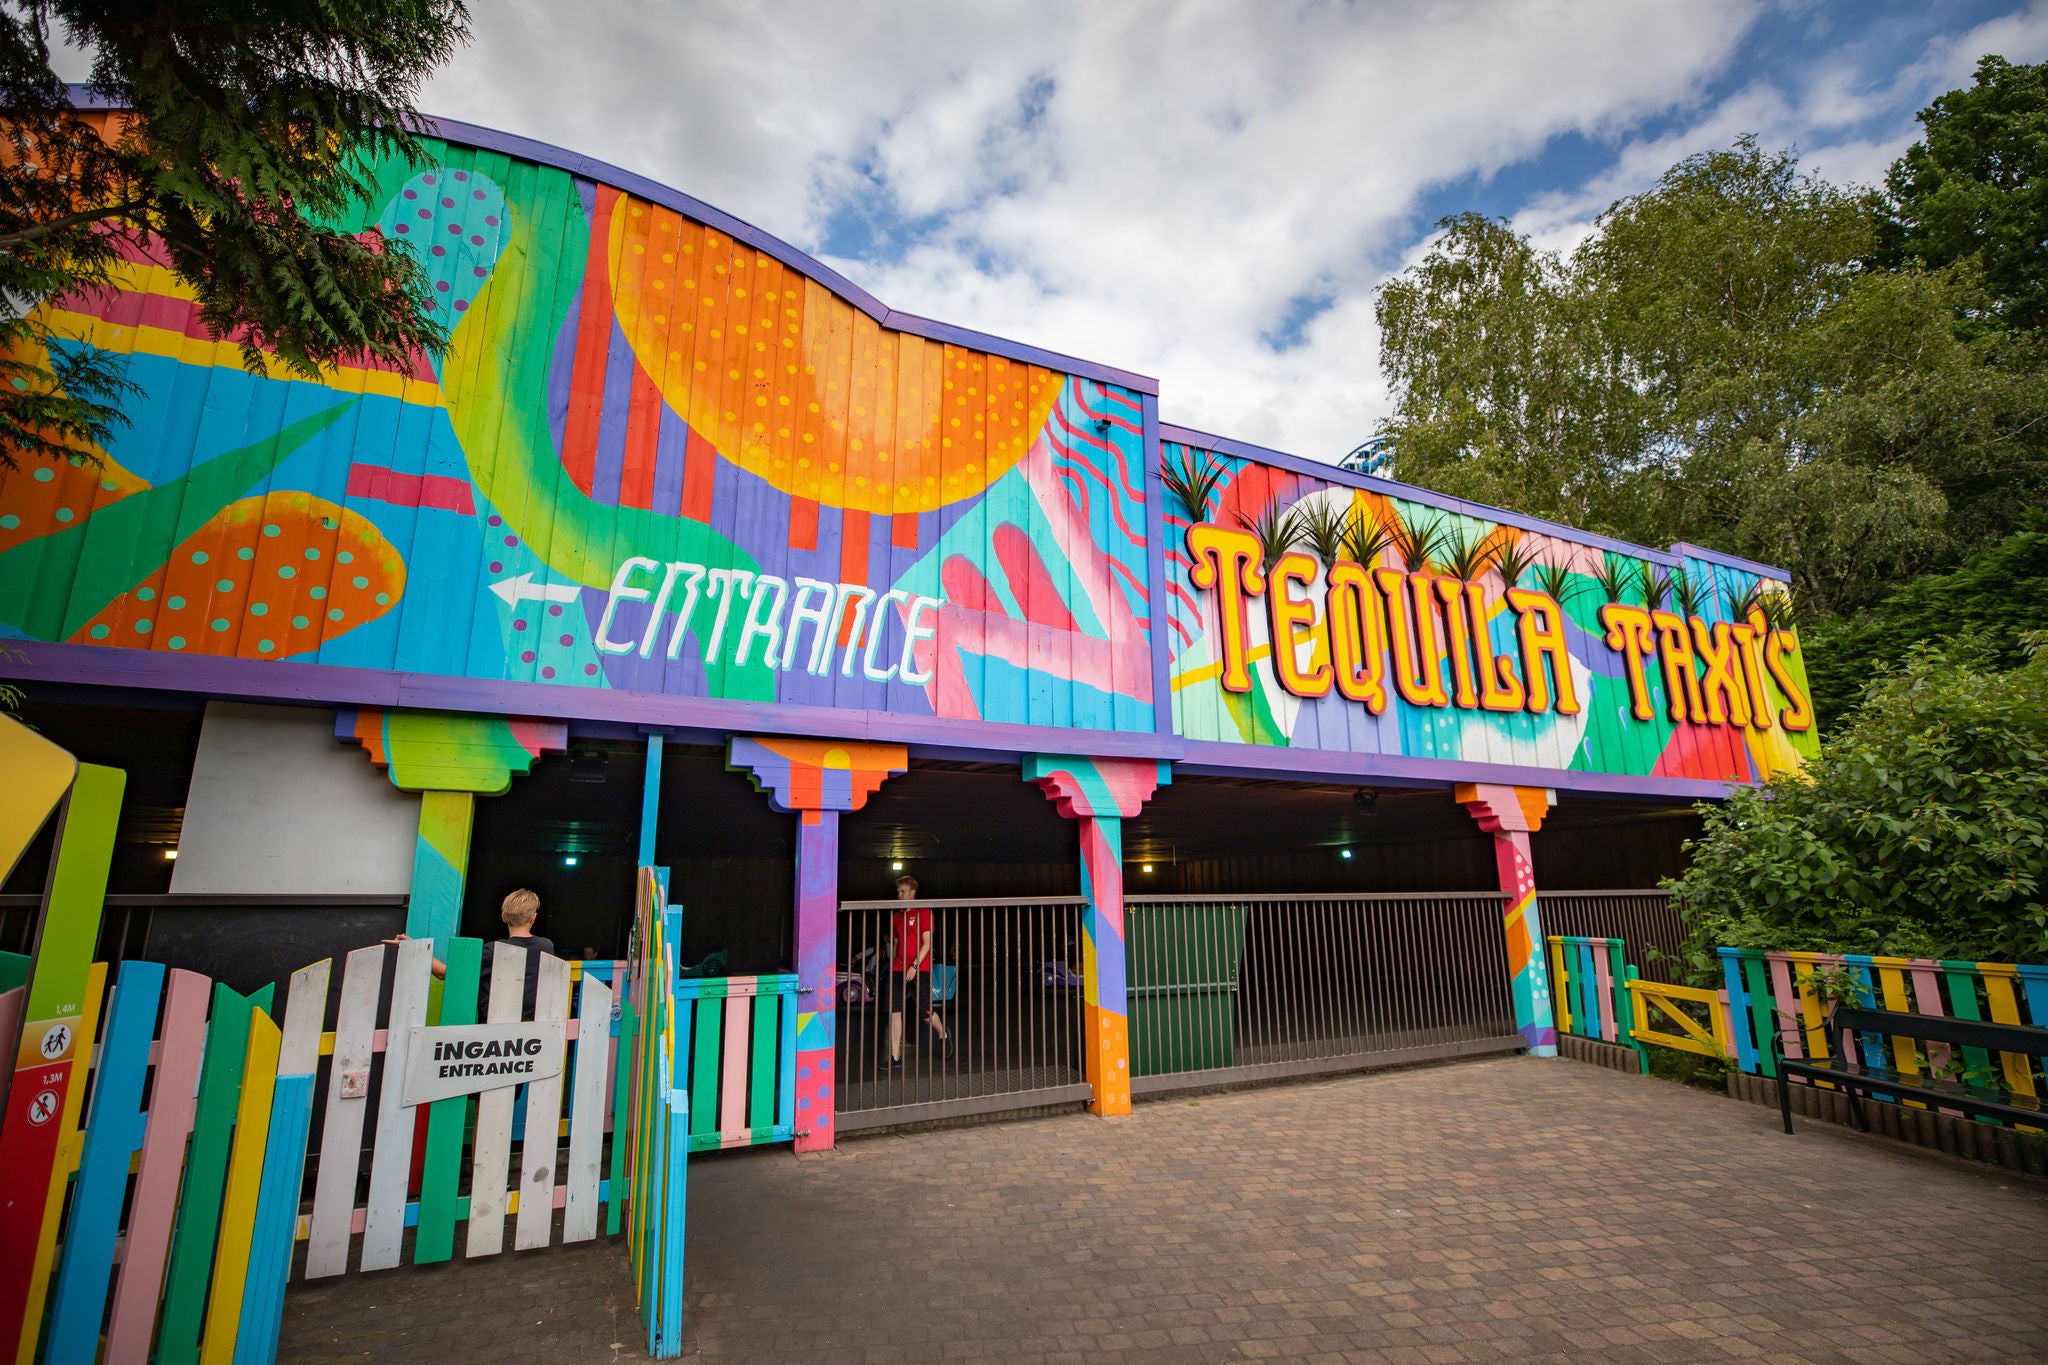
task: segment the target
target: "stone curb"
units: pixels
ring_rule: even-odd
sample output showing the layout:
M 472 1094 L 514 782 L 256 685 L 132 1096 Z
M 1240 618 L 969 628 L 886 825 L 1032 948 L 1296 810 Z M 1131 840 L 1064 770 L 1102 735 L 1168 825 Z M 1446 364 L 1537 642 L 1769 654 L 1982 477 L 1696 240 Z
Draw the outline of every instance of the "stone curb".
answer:
M 1560 1033 L 1558 1037 L 1559 1056 L 1630 1074 L 1643 1074 L 1638 1054 L 1633 1048 L 1568 1034 Z
M 2048 1134 L 2026 1134 L 2017 1130 L 1896 1103 L 1865 1100 L 1865 1109 L 1873 1135 L 1879 1134 L 1926 1148 L 2036 1176 L 2048 1176 Z M 1855 1127 L 1855 1120 L 1845 1093 L 1803 1083 L 1790 1086 L 1791 1107 L 1796 1118 Z M 1734 1072 L 1726 1078 L 1730 1096 L 1776 1111 L 1779 1103 L 1776 1079 Z

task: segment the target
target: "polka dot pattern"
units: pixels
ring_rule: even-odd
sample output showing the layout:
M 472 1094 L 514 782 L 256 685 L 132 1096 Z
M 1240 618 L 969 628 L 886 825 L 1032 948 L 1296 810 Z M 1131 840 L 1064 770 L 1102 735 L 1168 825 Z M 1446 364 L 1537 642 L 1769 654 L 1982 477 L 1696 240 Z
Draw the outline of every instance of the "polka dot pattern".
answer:
M 496 263 L 508 235 L 509 221 L 502 191 L 487 175 L 474 171 L 463 172 L 468 178 L 457 186 L 445 169 L 422 172 L 408 181 L 383 212 L 379 225 L 388 240 L 406 241 L 425 268 L 431 294 L 430 307 L 446 325 L 452 325 L 468 312 Z
M 671 407 L 727 458 L 782 491 L 823 504 L 882 514 L 923 513 L 981 492 L 1022 460 L 1047 421 L 1064 379 L 1050 370 L 960 347 L 884 331 L 864 313 L 782 264 L 674 211 L 623 195 L 610 208 L 612 287 L 617 320 L 640 363 Z
M 282 658 L 317 650 L 324 642 L 384 615 L 403 593 L 407 571 L 400 554 L 366 517 L 303 491 L 281 491 L 233 502 L 177 547 L 151 578 L 110 603 L 71 638 L 103 640 L 126 626 L 146 638 L 136 644 L 204 654 L 250 658 Z M 161 594 L 164 631 L 154 633 L 148 610 Z M 345 556 L 353 562 L 347 570 L 329 567 Z

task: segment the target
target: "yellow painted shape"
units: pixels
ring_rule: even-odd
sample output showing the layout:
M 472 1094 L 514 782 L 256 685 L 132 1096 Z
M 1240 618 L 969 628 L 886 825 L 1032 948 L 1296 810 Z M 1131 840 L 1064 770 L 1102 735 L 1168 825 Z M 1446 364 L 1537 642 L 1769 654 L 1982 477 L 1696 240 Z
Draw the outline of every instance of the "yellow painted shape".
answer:
M 1978 963 L 1977 967 L 1984 985 L 1993 1022 L 2004 1024 L 2021 1025 L 2025 1022 L 2020 1015 L 2015 994 L 2016 968 L 2010 964 Z M 2015 1094 L 2034 1096 L 2036 1091 L 2031 1074 L 2031 1059 L 2022 1054 L 2000 1053 L 2009 1086 Z
M 88 1069 L 100 1017 L 107 964 L 95 962 L 89 968 L 86 992 L 73 1045 L 73 1070 L 60 1119 L 60 1134 L 38 1243 L 31 1270 L 27 1302 L 29 1310 L 16 1357 L 17 1365 L 31 1365 L 42 1328 L 42 1310 L 53 1266 L 58 1222 L 80 1144 L 79 1125 L 88 1078 Z
M 146 325 L 117 324 L 89 314 L 61 310 L 50 313 L 51 334 L 118 354 L 141 354 L 171 359 L 187 365 L 243 369 L 243 353 L 237 343 L 193 338 L 180 331 Z M 394 399 L 410 405 L 437 407 L 443 402 L 440 385 L 392 371 L 347 365 L 329 373 L 332 388 Z M 299 377 L 282 364 L 265 356 L 261 374 L 272 379 L 291 380 Z
M 245 1288 L 281 1039 L 277 1025 L 261 1010 L 252 1013 L 235 1135 L 231 1154 L 200 1359 L 202 1365 L 231 1365 Z
M 1630 1033 L 1635 1040 L 1711 1057 L 1725 1058 L 1731 1055 L 1729 1024 L 1718 992 L 1658 982 L 1633 980 L 1624 983 L 1636 998 L 1636 1025 Z M 1681 1034 L 1664 1033 L 1652 1027 L 1651 1005 L 1685 1031 Z M 1678 1002 L 1689 1002 L 1705 1006 L 1709 1023 L 1705 1028 L 1677 1008 Z
M 1560 936 L 1550 936 L 1548 941 L 1554 981 L 1553 998 L 1557 1029 L 1564 1032 L 1570 1032 L 1572 1018 L 1569 1008 L 1568 974 Z
M 1220 661 L 1185 671 L 1176 675 L 1170 680 L 1170 690 L 1177 691 L 1220 678 L 1224 667 Z M 1269 660 L 1272 652 L 1270 643 L 1252 645 L 1246 656 L 1248 664 Z
M 1911 999 L 1906 975 L 1909 965 L 1904 958 L 1875 957 L 1871 960 L 1878 971 L 1881 994 L 1885 1010 L 1906 1013 L 1912 1012 Z M 1920 1070 L 1915 1040 L 1894 1035 L 1889 1038 L 1894 1067 L 1903 1076 L 1919 1076 Z M 1911 1107 L 1924 1108 L 1923 1104 L 1909 1100 Z
M 1795 993 L 1800 1003 L 1801 1023 L 1806 1039 L 1806 1051 L 1809 1059 L 1827 1059 L 1826 1034 L 1823 1026 L 1825 1017 L 1817 996 L 1806 986 L 1816 967 L 1823 964 L 1820 955 L 1806 952 L 1789 952 L 1785 955 L 1792 961 Z
M 0 881 L 6 877 L 68 791 L 76 775 L 77 761 L 71 754 L 11 717 L 0 716 L 0 770 L 9 776 L 0 786 Z

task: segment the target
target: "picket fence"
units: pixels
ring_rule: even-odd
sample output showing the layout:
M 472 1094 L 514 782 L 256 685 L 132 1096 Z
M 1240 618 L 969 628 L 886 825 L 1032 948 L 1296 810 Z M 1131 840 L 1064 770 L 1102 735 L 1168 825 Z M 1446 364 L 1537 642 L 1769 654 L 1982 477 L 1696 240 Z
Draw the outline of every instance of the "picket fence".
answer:
M 325 1031 L 334 962 L 325 959 L 293 974 L 281 1023 L 272 1021 L 271 987 L 245 997 L 198 974 L 144 961 L 121 962 L 109 995 L 107 964 L 93 964 L 80 1031 L 81 1054 L 91 1056 L 90 1102 L 52 1118 L 63 1126 L 52 1184 L 73 1190 L 61 1225 L 51 1224 L 35 1261 L 24 1358 L 69 1361 L 106 1361 L 265 1361 L 273 1355 L 295 1241 L 308 1242 L 300 1274 L 309 1279 L 400 1265 L 406 1229 L 413 1229 L 412 1263 L 450 1260 L 461 1223 L 466 1258 L 504 1251 L 508 1218 L 517 1250 L 548 1245 L 561 1209 L 561 1241 L 591 1240 L 618 1181 L 602 1179 L 601 1162 L 615 1054 L 610 978 L 621 963 L 577 964 L 542 958 L 535 1017 L 564 1020 L 573 1047 L 566 1075 L 431 1104 L 425 1112 L 399 1104 L 412 1025 L 475 1022 L 481 942 L 453 940 L 444 985 L 432 981 L 430 940 L 364 948 L 347 956 L 331 1031 Z M 522 955 L 499 953 L 485 1010 L 489 1022 L 520 1018 L 524 975 Z M 310 1212 L 300 1207 L 317 1092 L 325 1096 Z M 356 1202 L 368 1134 L 367 1201 Z M 576 1018 L 567 1018 L 572 984 L 581 980 Z M 379 1012 L 380 989 L 392 958 L 388 1004 Z
M 1718 951 L 1726 987 L 1718 991 L 1641 980 L 1622 940 L 1550 935 L 1550 960 L 1560 1030 L 1613 1043 L 1667 1047 L 1727 1059 L 1748 1075 L 1776 1077 L 1771 1035 L 1781 1035 L 1787 1055 L 1854 1063 L 1858 1057 L 1830 1058 L 1823 1026 L 1826 1008 L 1811 979 L 1817 970 L 1845 970 L 1855 984 L 1860 1004 L 1867 1008 L 2048 1028 L 2048 966 L 1721 947 Z M 1964 1071 L 1990 1074 L 1996 1067 L 2014 1094 L 2048 1096 L 2048 1080 L 2037 1057 L 1964 1048 Z M 1844 1039 L 1850 1053 L 1879 1058 L 1905 1076 L 1922 1074 L 1921 1043 L 1911 1038 L 1866 1034 Z M 1931 1046 L 1925 1064 L 1940 1068 L 1948 1063 L 1944 1046 Z
M 794 1140 L 797 974 L 740 977 L 691 979 L 678 981 L 678 1055 L 688 1060 L 690 1107 L 689 1145 L 692 1152 Z
M 452 940 L 443 981 L 433 979 L 430 940 L 367 947 L 347 955 L 336 992 L 331 958 L 295 972 L 278 1022 L 269 986 L 247 997 L 195 973 L 144 961 L 92 965 L 78 1039 L 90 1078 L 49 1121 L 61 1125 L 51 1198 L 65 1213 L 47 1225 L 35 1259 L 19 1361 L 200 1364 L 273 1360 L 296 1241 L 307 1245 L 296 1274 L 304 1280 L 575 1242 L 625 1231 L 650 1355 L 680 1355 L 687 1153 L 793 1138 L 795 976 L 677 980 L 675 943 L 682 911 L 667 905 L 665 869 L 641 872 L 632 954 L 626 961 L 540 960 L 534 1018 L 564 1021 L 569 1052 L 558 1076 L 412 1108 L 399 1104 L 413 1025 L 477 1023 L 482 941 Z M 482 1023 L 521 1018 L 524 956 L 496 953 Z M 0 1037 L 19 1019 L 25 987 L 0 990 Z M 27 959 L 0 953 L 0 987 L 25 978 Z
M 1548 938 L 1556 1026 L 1564 1033 L 1634 1049 L 1642 1072 L 1649 1072 L 1647 1048 L 1637 1037 L 1636 1003 L 1626 987 L 1636 976 L 1636 969 L 1624 962 L 1625 945 L 1623 939 L 1551 934 Z
M 623 1017 L 632 1046 L 630 1090 L 623 1144 L 633 1173 L 627 1246 L 650 1357 L 671 1358 L 681 1355 L 689 1118 L 687 1077 L 677 1077 L 677 1014 L 677 942 L 682 911 L 667 904 L 667 869 L 643 866 L 638 873 L 630 984 Z
M 1737 1064 L 1748 1074 L 1776 1077 L 1769 1037 L 1782 1030 L 1788 1056 L 1828 1057 L 1821 1021 L 1826 1012 L 1807 982 L 1816 969 L 1845 969 L 1856 982 L 1863 1007 L 2048 1028 L 2048 965 L 1995 963 L 1724 948 L 1717 949 L 1723 968 Z M 1999 1054 L 2006 1084 L 2017 1094 L 2032 1096 L 2048 1093 L 2038 1060 L 2017 1054 Z M 1866 1034 L 1852 1046 L 1881 1057 L 1889 1050 L 1892 1065 L 1905 1075 L 1920 1073 L 1915 1040 Z M 1969 1070 L 1989 1071 L 1992 1059 L 1980 1049 L 1965 1049 L 1965 1065 Z

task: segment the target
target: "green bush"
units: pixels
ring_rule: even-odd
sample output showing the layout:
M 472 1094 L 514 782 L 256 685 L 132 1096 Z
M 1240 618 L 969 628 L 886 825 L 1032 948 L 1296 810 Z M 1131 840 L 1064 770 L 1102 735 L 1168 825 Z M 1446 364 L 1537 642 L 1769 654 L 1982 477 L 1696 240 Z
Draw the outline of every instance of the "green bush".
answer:
M 1781 774 L 1762 787 L 1737 790 L 1725 804 L 1701 806 L 1706 832 L 1690 845 L 1691 868 L 1667 885 L 1686 902 L 1695 933 L 1690 966 L 1703 979 L 1719 976 L 1711 954 L 1715 945 L 1999 961 L 2048 961 L 2048 652 L 2048 636 L 2027 639 L 2028 658 L 2010 671 L 1991 671 L 1987 648 L 1976 639 L 1916 650 L 1901 668 L 1879 677 L 1860 706 L 1802 773 Z

